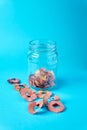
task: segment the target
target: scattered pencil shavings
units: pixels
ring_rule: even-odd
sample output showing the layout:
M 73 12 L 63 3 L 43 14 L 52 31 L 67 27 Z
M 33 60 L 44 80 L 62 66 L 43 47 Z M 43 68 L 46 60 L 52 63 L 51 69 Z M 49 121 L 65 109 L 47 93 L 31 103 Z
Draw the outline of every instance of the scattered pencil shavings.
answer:
M 10 84 L 19 84 L 21 81 L 19 79 L 15 78 L 12 78 L 7 80 Z
M 44 68 L 40 68 L 42 69 L 37 70 L 35 73 L 30 75 L 29 77 L 29 81 L 30 85 L 38 88 L 47 88 L 51 86 L 54 86 L 55 85 L 54 81 L 55 77 L 53 71 L 46 71 L 46 69 Z
M 41 109 L 45 107 L 49 110 L 49 111 L 58 113 L 64 111 L 65 107 L 62 103 L 61 101 L 60 103 L 60 99 L 56 94 L 55 96 L 52 92 L 48 91 L 39 91 L 37 92 L 33 90 L 25 84 L 18 84 L 20 80 L 15 78 L 12 79 L 6 81 L 10 82 L 9 83 L 14 85 L 14 89 L 20 93 L 20 94 L 25 100 L 29 102 L 28 109 L 28 111 L 32 114 L 37 114 L 35 113 L 40 112 Z M 50 78 L 52 79 L 53 78 L 54 80 L 54 77 Z M 38 98 L 40 101 L 37 101 Z M 42 70 L 41 70 L 42 72 L 44 71 Z
M 39 111 L 43 106 L 43 101 L 38 101 L 40 102 L 31 102 L 28 107 L 28 111 L 33 114 L 38 113 L 36 112 L 40 112 Z M 35 108 L 36 106 L 36 110 Z

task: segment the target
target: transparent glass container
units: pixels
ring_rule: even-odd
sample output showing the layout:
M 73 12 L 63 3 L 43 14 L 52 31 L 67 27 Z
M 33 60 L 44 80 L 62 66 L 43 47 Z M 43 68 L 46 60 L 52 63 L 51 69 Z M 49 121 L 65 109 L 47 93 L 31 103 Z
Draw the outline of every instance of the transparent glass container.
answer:
M 28 79 L 29 85 L 33 88 L 37 90 L 48 90 L 48 88 L 50 88 L 55 87 L 56 83 L 57 75 L 58 57 L 56 45 L 56 42 L 49 40 L 33 40 L 29 42 L 28 59 Z

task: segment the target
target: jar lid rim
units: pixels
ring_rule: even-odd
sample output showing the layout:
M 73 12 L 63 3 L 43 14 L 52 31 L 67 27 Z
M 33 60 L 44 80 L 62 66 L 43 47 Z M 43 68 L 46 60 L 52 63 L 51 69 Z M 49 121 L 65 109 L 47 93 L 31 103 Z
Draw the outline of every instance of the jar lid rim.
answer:
M 42 39 L 38 39 L 40 40 L 34 39 L 36 40 L 32 40 L 28 43 L 31 45 L 46 45 L 44 44 L 56 45 L 56 42 L 54 40 Z

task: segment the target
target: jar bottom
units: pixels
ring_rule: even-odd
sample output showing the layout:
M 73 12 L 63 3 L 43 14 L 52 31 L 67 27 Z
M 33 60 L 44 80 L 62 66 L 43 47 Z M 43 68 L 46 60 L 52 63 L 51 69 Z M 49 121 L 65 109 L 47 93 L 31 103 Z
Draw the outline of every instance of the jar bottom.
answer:
M 52 86 L 47 88 L 38 88 L 30 85 L 30 88 L 36 91 L 49 91 L 55 87 L 56 86 Z

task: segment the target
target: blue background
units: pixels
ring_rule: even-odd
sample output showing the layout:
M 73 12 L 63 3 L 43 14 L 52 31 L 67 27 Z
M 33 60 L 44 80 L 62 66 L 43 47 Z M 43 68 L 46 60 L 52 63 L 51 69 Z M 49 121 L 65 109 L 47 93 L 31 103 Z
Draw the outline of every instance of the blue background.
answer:
M 87 0 L 0 0 L 0 130 L 45 130 L 49 129 L 51 130 L 55 129 L 64 130 L 64 129 L 69 130 L 87 130 Z M 57 86 L 53 90 L 56 94 L 60 96 L 61 100 L 66 106 L 66 110 L 62 113 L 57 114 L 47 111 L 43 114 L 31 115 L 28 111 L 28 103 L 22 99 L 16 91 L 14 91 L 13 87 L 7 83 L 6 79 L 13 77 L 17 77 L 21 79 L 23 83 L 27 83 L 27 74 L 28 70 L 27 66 L 27 62 L 28 42 L 33 39 L 44 39 L 42 38 L 52 39 L 56 41 L 59 55 L 58 72 L 58 77 Z

